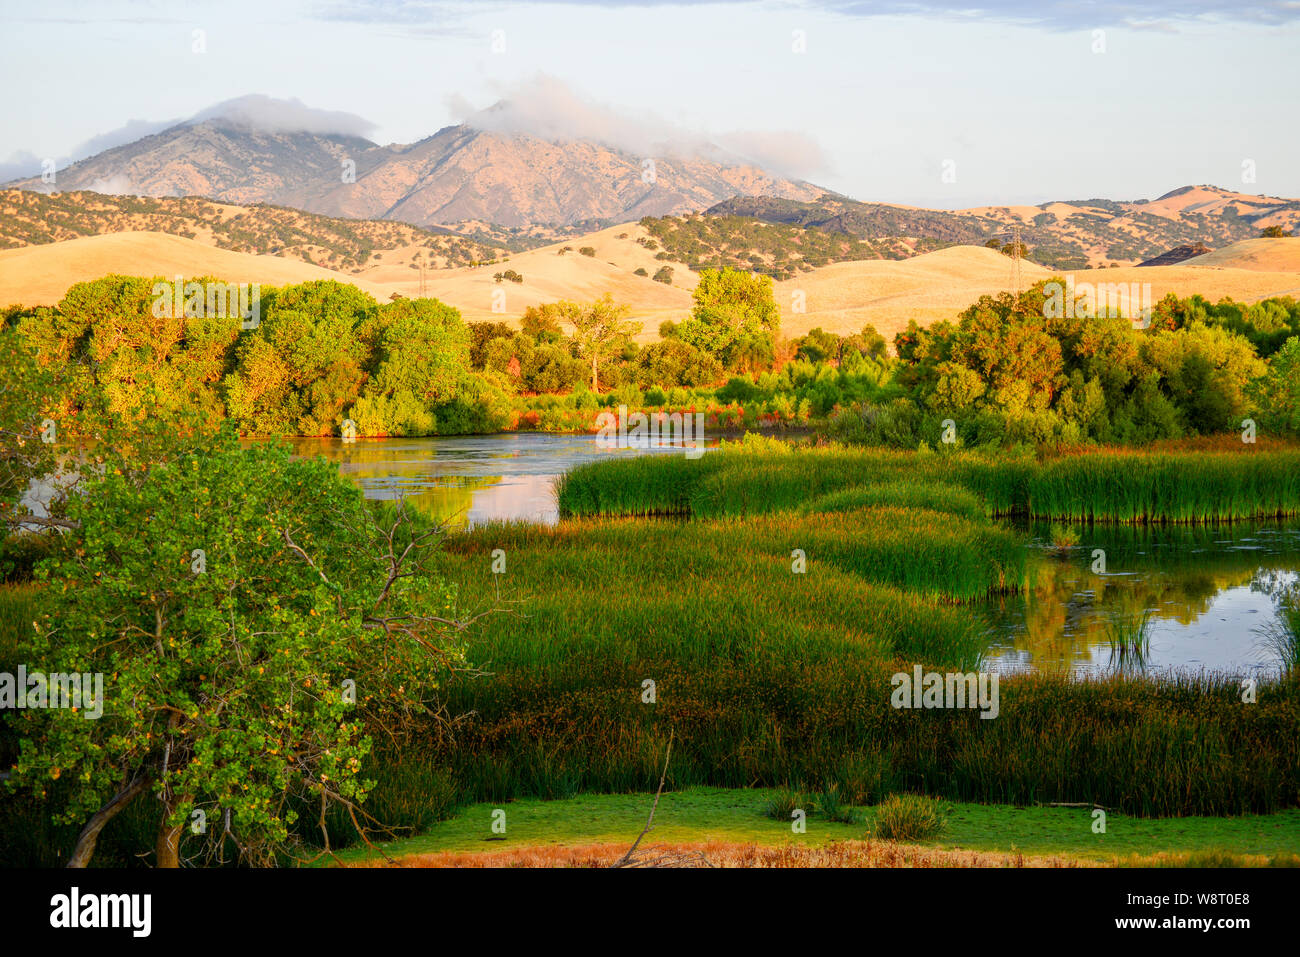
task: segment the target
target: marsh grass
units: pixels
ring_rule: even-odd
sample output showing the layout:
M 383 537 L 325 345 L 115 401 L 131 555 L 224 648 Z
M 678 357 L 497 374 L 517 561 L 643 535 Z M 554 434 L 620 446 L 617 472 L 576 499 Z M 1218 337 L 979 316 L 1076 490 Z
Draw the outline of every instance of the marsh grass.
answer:
M 859 822 L 859 814 L 851 804 L 845 802 L 838 785 L 830 784 L 814 798 L 814 804 L 818 816 L 825 820 L 844 824 L 853 825 Z
M 1114 617 L 1107 622 L 1107 637 L 1110 649 L 1110 659 L 1111 667 L 1121 672 L 1140 671 L 1145 668 L 1150 650 L 1150 636 L 1152 617 L 1150 609 L 1144 609 L 1138 614 L 1131 614 Z
M 31 584 L 0 584 L 0 671 L 12 671 L 22 658 L 23 648 L 32 633 L 32 626 L 38 611 L 39 587 Z
M 1050 530 L 1051 546 L 1059 552 L 1066 553 L 1070 552 L 1080 542 L 1080 533 L 1071 526 L 1053 523 Z
M 805 790 L 782 787 L 773 792 L 764 809 L 764 815 L 773 819 L 788 822 L 792 820 L 795 812 L 799 810 L 807 812 L 812 809 L 813 804 Z
M 943 485 L 958 485 L 979 498 L 987 514 L 1038 517 L 1076 523 L 1099 522 L 1192 524 L 1300 514 L 1300 449 L 1282 448 L 1246 452 L 1112 449 L 1102 448 L 1043 458 L 963 452 L 928 454 L 834 446 L 793 449 L 779 454 L 757 447 L 728 446 L 694 461 L 681 456 L 649 456 L 591 463 L 569 472 L 558 494 L 562 515 L 609 515 L 691 514 L 698 518 L 749 515 L 810 507 L 817 498 L 858 488 L 876 488 L 880 505 L 893 495 L 900 504 L 912 504 L 904 496 L 936 496 L 928 507 L 948 512 L 936 504 L 944 495 Z M 919 490 L 907 493 L 896 488 L 899 483 Z
M 936 798 L 909 793 L 891 795 L 878 805 L 873 830 L 875 836 L 881 839 L 902 842 L 909 842 L 929 839 L 943 832 L 947 826 L 947 814 L 944 804 Z
M 1277 620 L 1259 629 L 1265 649 L 1277 657 L 1284 675 L 1300 672 L 1300 585 L 1293 585 L 1282 591 L 1277 600 Z

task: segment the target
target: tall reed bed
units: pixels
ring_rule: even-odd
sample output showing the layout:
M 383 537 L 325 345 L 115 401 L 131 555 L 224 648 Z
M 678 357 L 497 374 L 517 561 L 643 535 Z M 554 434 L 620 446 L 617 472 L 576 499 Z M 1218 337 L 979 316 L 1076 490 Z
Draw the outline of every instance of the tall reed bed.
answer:
M 1300 452 L 1284 451 L 1253 453 L 1145 453 L 1109 450 L 1103 453 L 1074 455 L 1045 462 L 1036 469 L 1029 483 L 1027 508 L 1031 514 L 1074 520 L 1103 520 L 1134 523 L 1154 522 L 1193 523 L 1300 514 Z
M 856 488 L 914 487 L 918 496 L 943 497 L 945 486 L 957 485 L 978 497 L 987 515 L 1021 515 L 1067 521 L 1141 523 L 1202 523 L 1300 514 L 1300 450 L 1286 448 L 1254 452 L 1094 450 L 1036 460 L 1031 457 L 962 452 L 926 453 L 851 449 L 834 446 L 777 452 L 732 446 L 690 462 L 683 456 L 661 456 L 594 463 L 572 471 L 560 489 L 560 508 L 563 515 L 690 514 L 698 518 L 734 517 L 810 508 L 816 499 Z
M 796 657 L 720 658 L 709 671 L 680 666 L 671 655 L 640 653 L 616 662 L 576 656 L 563 668 L 537 674 L 499 659 L 492 680 L 456 681 L 448 689 L 450 707 L 468 716 L 451 736 L 381 745 L 380 761 L 446 767 L 464 801 L 504 800 L 518 796 L 558 797 L 581 791 L 620 792 L 646 790 L 657 780 L 667 739 L 674 736 L 670 786 L 792 786 L 870 795 L 907 791 L 985 803 L 1092 802 L 1141 816 L 1269 812 L 1295 805 L 1295 771 L 1300 755 L 1300 687 L 1294 679 L 1267 683 L 1255 705 L 1242 705 L 1236 679 L 1203 678 L 1171 685 L 1123 676 L 1083 684 L 1061 677 L 1016 676 L 1001 681 L 999 717 L 988 721 L 967 710 L 906 711 L 890 707 L 890 676 L 900 664 L 869 661 L 862 656 L 805 663 Z M 644 701 L 644 680 L 655 680 L 655 702 Z M 399 809 L 402 802 L 382 788 L 376 797 Z

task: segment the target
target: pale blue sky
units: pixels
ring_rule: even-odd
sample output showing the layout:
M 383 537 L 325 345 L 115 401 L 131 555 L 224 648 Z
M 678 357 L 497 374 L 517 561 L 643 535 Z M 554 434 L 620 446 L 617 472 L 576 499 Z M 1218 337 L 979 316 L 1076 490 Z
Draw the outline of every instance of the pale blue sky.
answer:
M 1300 196 L 1300 2 L 991 3 L 973 13 L 950 13 L 944 3 L 795 2 L 641 3 L 274 2 L 270 0 L 180 3 L 143 0 L 0 0 L 5 40 L 0 65 L 0 165 L 18 153 L 64 158 L 90 139 L 135 122 L 188 118 L 216 103 L 251 93 L 300 100 L 308 107 L 363 116 L 375 142 L 413 142 L 508 95 L 519 104 L 518 122 L 595 133 L 638 151 L 644 136 L 715 140 L 859 199 L 943 207 L 1097 197 L 1151 198 L 1179 185 L 1206 183 L 1268 195 Z M 1254 160 L 1257 182 L 1242 184 L 1242 160 Z M 205 31 L 206 53 L 192 52 L 195 29 Z M 804 32 L 806 53 L 794 53 L 795 30 Z M 493 31 L 503 31 L 505 50 L 493 53 Z M 955 183 L 942 180 L 946 160 L 954 162 Z M 1105 52 L 1093 51 L 1103 29 Z

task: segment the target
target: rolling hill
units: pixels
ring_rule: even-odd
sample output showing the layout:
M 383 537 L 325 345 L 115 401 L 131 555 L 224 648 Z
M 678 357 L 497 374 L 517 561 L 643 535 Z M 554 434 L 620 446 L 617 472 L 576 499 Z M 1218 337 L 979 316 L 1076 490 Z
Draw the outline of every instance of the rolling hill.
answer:
M 143 198 L 107 195 L 89 191 L 47 194 L 14 189 L 0 191 L 0 249 L 120 232 L 164 232 L 234 251 L 286 257 L 336 270 L 357 273 L 384 255 L 434 269 L 494 260 L 507 250 L 443 230 L 431 231 L 397 222 L 338 219 L 270 205 L 240 206 L 196 198 Z
M 1169 192 L 1155 200 L 1117 201 L 1099 199 L 1045 203 L 1039 206 L 981 207 L 949 212 L 858 201 L 829 194 L 813 201 L 801 202 L 769 197 L 738 197 L 712 206 L 705 214 L 716 217 L 735 217 L 839 233 L 867 242 L 900 244 L 922 251 L 946 244 L 983 244 L 992 236 L 1008 242 L 1011 230 L 1018 230 L 1032 260 L 1052 268 L 1076 269 L 1113 264 L 1126 265 L 1157 257 L 1174 247 L 1199 243 L 1215 248 L 1259 236 L 1262 228 L 1275 225 L 1294 230 L 1300 223 L 1300 201 L 1243 194 L 1209 186 L 1186 186 Z M 704 250 L 703 255 L 718 255 L 728 237 Z
M 1300 272 L 1300 238 L 1257 238 L 1247 240 L 1186 260 L 1187 265 L 1194 266 L 1255 270 L 1269 272 Z
M 112 274 L 144 276 L 213 276 L 230 282 L 281 285 L 323 279 L 352 283 L 384 301 L 390 292 L 366 280 L 307 263 L 275 256 L 250 254 L 221 249 L 187 238 L 152 232 L 122 232 L 0 251 L 0 306 L 19 304 L 27 306 L 58 304 L 72 284 Z
M 671 285 L 650 278 L 664 263 L 642 242 L 651 236 L 640 224 L 629 223 L 511 256 L 499 264 L 426 271 L 423 279 L 396 257 L 373 262 L 358 277 L 291 259 L 223 250 L 193 239 L 157 233 L 118 233 L 0 251 L 0 304 L 55 305 L 71 284 L 107 274 L 214 276 L 230 281 L 276 285 L 324 278 L 353 283 L 382 302 L 396 296 L 432 296 L 458 308 L 467 320 L 516 322 L 527 306 L 563 299 L 591 300 L 607 293 L 631 308 L 631 317 L 643 323 L 640 342 L 654 341 L 660 322 L 688 316 L 698 275 L 682 266 L 674 267 Z M 923 325 L 954 316 L 981 296 L 1014 288 L 1013 263 L 1006 255 L 981 246 L 954 246 L 904 260 L 869 260 L 829 264 L 774 284 L 785 336 L 800 336 L 815 327 L 839 333 L 855 332 L 868 322 L 889 338 L 914 318 Z M 1227 296 L 1244 302 L 1275 295 L 1300 296 L 1300 266 L 1293 251 L 1300 239 L 1253 240 L 1172 266 L 1128 267 L 1073 271 L 1075 282 L 1150 283 L 1153 302 L 1170 292 L 1184 298 L 1197 292 L 1213 302 Z M 1038 264 L 1022 262 L 1022 287 L 1054 275 Z M 494 278 L 507 267 L 523 277 L 519 283 Z

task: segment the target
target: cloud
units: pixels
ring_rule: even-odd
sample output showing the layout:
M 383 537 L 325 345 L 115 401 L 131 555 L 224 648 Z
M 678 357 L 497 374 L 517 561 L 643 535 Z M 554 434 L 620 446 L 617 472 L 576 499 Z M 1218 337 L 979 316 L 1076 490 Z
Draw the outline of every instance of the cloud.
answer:
M 23 179 L 40 175 L 42 171 L 42 159 L 31 152 L 23 150 L 15 152 L 6 160 L 0 162 L 0 183 L 6 183 L 12 180 Z
M 1055 30 L 1200 21 L 1217 22 L 1231 21 L 1275 25 L 1300 21 L 1300 5 L 1292 0 L 1095 0 L 1085 4 L 1074 0 L 986 0 L 982 3 L 957 0 L 783 0 L 786 7 L 824 11 L 858 17 L 887 16 L 948 17 L 969 20 L 1002 20 L 1040 26 Z M 446 28 L 473 6 L 430 0 L 338 0 L 317 5 L 316 16 L 330 20 L 414 26 L 439 24 Z M 648 8 L 686 5 L 684 0 L 531 0 L 535 2 L 575 7 Z M 719 5 L 750 3 L 754 0 L 706 0 Z
M 206 122 L 225 123 L 238 128 L 249 128 L 265 132 L 305 132 L 320 135 L 343 135 L 367 138 L 376 125 L 352 113 L 309 108 L 298 99 L 278 99 L 259 94 L 253 94 L 222 102 L 195 115 L 185 122 L 192 124 Z
M 826 168 L 825 155 L 815 141 L 802 134 L 753 131 L 738 131 L 713 136 L 681 127 L 648 112 L 624 110 L 582 99 L 560 80 L 541 73 L 528 82 L 507 91 L 498 103 L 485 109 L 476 109 L 460 94 L 449 95 L 444 102 L 458 122 L 477 130 L 509 135 L 522 134 L 557 143 L 591 141 L 641 157 L 699 158 L 734 164 L 749 162 L 785 176 L 801 177 Z
M 76 161 L 118 146 L 126 144 L 150 136 L 177 125 L 182 120 L 151 121 L 132 119 L 118 129 L 94 136 L 75 147 L 66 158 L 70 161 Z
M 829 171 L 830 165 L 826 154 L 815 140 L 805 134 L 794 132 L 777 132 L 739 131 L 722 135 L 717 138 L 720 145 L 765 169 L 790 177 L 805 177 Z

